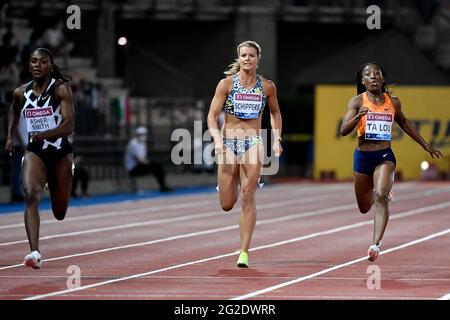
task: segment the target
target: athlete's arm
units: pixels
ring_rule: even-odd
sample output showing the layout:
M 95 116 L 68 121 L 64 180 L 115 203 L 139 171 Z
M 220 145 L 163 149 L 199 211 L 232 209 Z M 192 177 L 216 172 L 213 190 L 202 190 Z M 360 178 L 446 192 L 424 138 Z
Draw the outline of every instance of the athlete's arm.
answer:
M 14 90 L 12 99 L 12 103 L 9 111 L 8 118 L 8 131 L 7 140 L 5 148 L 5 151 L 12 155 L 13 147 L 12 139 L 17 127 L 19 121 L 21 109 L 21 102 L 23 91 L 23 87 L 19 87 Z
M 56 95 L 60 100 L 60 105 L 61 111 L 62 121 L 59 126 L 53 129 L 33 134 L 32 140 L 55 139 L 53 138 L 65 137 L 72 133 L 74 128 L 74 108 L 72 92 L 69 83 L 63 83 L 56 87 Z
M 402 110 L 400 100 L 396 97 L 392 97 L 391 99 L 395 108 L 396 112 L 395 116 L 395 120 L 402 130 L 408 134 L 412 139 L 422 146 L 424 150 L 431 154 L 432 158 L 436 157 L 439 158 L 444 156 L 441 151 L 433 149 L 423 138 L 418 132 L 413 123 L 407 119 Z
M 273 147 L 275 154 L 275 156 L 279 157 L 283 150 L 281 145 L 282 123 L 282 117 L 277 98 L 277 90 L 275 84 L 269 80 L 264 81 L 265 86 L 264 87 L 264 91 L 266 96 L 270 111 L 270 121 L 272 130 L 274 137 Z
M 211 102 L 210 107 L 207 118 L 207 123 L 210 135 L 211 135 L 214 141 L 216 148 L 222 147 L 223 152 L 223 143 L 222 139 L 221 132 L 218 126 L 218 118 L 222 110 L 223 105 L 227 96 L 229 84 L 227 83 L 227 79 L 222 79 L 218 84 L 213 98 Z
M 349 102 L 347 111 L 343 118 L 340 130 L 342 136 L 345 136 L 351 133 L 357 125 L 360 119 L 368 112 L 369 108 L 365 107 L 361 107 L 362 103 L 362 97 L 359 95 L 352 98 Z

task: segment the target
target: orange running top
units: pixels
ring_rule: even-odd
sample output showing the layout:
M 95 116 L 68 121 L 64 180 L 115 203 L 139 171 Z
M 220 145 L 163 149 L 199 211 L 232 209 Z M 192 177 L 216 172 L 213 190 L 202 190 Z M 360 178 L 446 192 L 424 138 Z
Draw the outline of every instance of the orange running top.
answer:
M 364 107 L 368 107 L 369 109 L 368 113 L 362 117 L 358 123 L 356 128 L 358 137 L 365 135 L 366 131 L 367 116 L 371 113 L 380 114 L 388 114 L 387 118 L 390 118 L 390 122 L 393 123 L 395 115 L 395 108 L 390 97 L 387 93 L 384 93 L 385 101 L 382 105 L 378 105 L 373 102 L 369 100 L 367 92 L 365 92 L 361 95 L 363 100 L 362 105 Z M 389 129 L 389 137 L 392 131 L 392 124 Z M 378 138 L 373 140 L 379 140 Z M 384 138 L 380 140 L 385 140 Z

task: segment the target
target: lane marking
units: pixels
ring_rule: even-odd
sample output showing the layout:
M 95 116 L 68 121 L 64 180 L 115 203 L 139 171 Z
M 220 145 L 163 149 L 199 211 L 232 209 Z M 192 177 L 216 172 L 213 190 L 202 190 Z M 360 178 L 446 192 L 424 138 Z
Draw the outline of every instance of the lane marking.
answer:
M 113 247 L 91 251 L 83 253 L 69 255 L 60 257 L 46 259 L 42 262 L 46 262 L 64 259 L 101 253 L 123 249 L 133 248 L 143 246 L 159 243 L 204 235 L 237 229 L 238 229 L 240 225 L 234 224 L 233 225 L 219 228 L 211 229 L 184 234 L 177 235 L 143 242 Z M 256 224 L 261 225 L 284 221 L 300 218 L 332 213 L 338 212 L 339 209 L 344 210 L 356 208 L 355 203 L 350 205 L 346 205 L 323 209 L 310 211 L 281 217 L 257 221 Z M 16 264 L 14 265 L 0 267 L 0 270 L 4 270 L 19 267 L 23 267 L 23 264 Z
M 242 300 L 251 298 L 297 283 L 302 282 L 327 273 L 367 260 L 367 256 L 352 260 L 342 264 L 337 265 L 333 267 L 325 269 L 321 271 L 317 272 L 289 281 L 285 282 L 263 289 L 256 291 L 243 295 L 235 297 L 229 300 Z M 446 235 L 450 232 L 450 228 L 440 232 L 434 233 L 425 237 L 411 241 L 395 247 L 390 248 L 386 250 L 380 252 L 380 255 L 386 254 L 418 244 L 432 239 L 438 237 Z
M 240 207 L 232 210 L 226 213 L 218 210 L 210 211 L 203 213 L 186 215 L 181 212 L 182 216 L 176 216 L 176 217 L 153 220 L 145 221 L 138 221 L 133 223 L 110 226 L 79 231 L 69 232 L 40 237 L 39 242 L 46 240 L 94 233 L 140 227 L 151 225 L 184 221 L 215 216 L 223 217 L 227 215 L 239 213 L 241 209 Z M 285 207 L 298 204 L 304 204 L 322 199 L 332 199 L 333 197 L 337 199 L 342 199 L 342 195 L 329 196 L 325 196 L 317 196 L 299 199 L 287 200 L 272 202 L 265 204 L 257 205 L 257 210 L 261 210 Z M 24 243 L 28 243 L 27 239 L 0 243 L 0 247 Z
M 155 206 L 151 203 L 148 204 L 153 206 L 151 208 L 145 207 L 133 209 L 124 209 L 116 211 L 112 211 L 96 214 L 90 214 L 88 211 L 81 214 L 85 214 L 87 215 L 73 217 L 69 216 L 64 220 L 65 223 L 75 221 L 89 220 L 97 218 L 101 218 L 119 216 L 123 215 L 128 216 L 135 214 L 148 213 L 157 211 L 176 209 L 195 208 L 202 205 L 209 205 L 211 204 L 219 206 L 217 199 L 211 200 L 205 199 L 207 200 L 200 200 L 192 202 L 184 202 L 180 204 L 166 204 Z M 12 228 L 24 227 L 24 222 L 0 226 L 0 230 Z M 55 219 L 51 218 L 49 219 L 41 220 L 41 225 L 48 224 L 56 224 L 62 222 Z M 317 195 L 311 192 L 311 194 L 302 198 L 327 199 L 327 197 L 323 195 Z M 343 186 L 324 186 L 324 188 L 330 191 L 344 189 Z M 272 202 L 272 198 L 279 198 L 271 192 L 270 197 L 265 195 L 264 200 L 268 199 Z M 272 187 L 270 191 L 277 189 L 276 191 L 280 191 L 279 188 Z M 125 204 L 134 204 L 133 201 L 126 201 Z M 81 207 L 71 207 L 71 210 L 78 209 Z M 304 192 L 305 188 L 300 188 L 298 191 Z M 280 192 L 280 195 L 286 195 L 286 192 Z M 175 199 L 178 201 L 182 201 L 184 199 Z M 43 210 L 49 213 L 52 211 L 47 210 Z M 23 214 L 22 210 L 19 214 Z M 347 186 L 345 187 L 349 188 L 351 187 Z M 150 200 L 145 202 L 151 202 Z M 111 204 L 107 205 L 111 207 Z M 308 191 L 311 189 L 306 189 Z M 81 208 L 85 209 L 86 207 Z
M 235 224 L 230 226 L 212 229 L 184 234 L 163 238 L 137 243 L 100 249 L 81 253 L 46 259 L 42 261 L 44 262 L 54 261 L 71 258 L 90 255 L 107 252 L 144 246 L 159 243 L 204 235 L 225 231 L 227 231 L 240 228 Z M 356 207 L 355 203 L 350 205 L 345 205 L 329 208 L 309 211 L 302 213 L 294 214 L 282 217 L 256 221 L 256 225 L 261 225 L 307 217 L 339 212 L 339 210 L 348 210 Z M 446 202 L 439 204 L 416 209 L 392 215 L 390 219 L 396 219 L 429 211 L 430 210 L 436 210 L 450 206 L 450 202 Z M 316 233 L 313 234 L 279 242 L 278 245 L 281 245 L 300 240 L 308 239 L 310 237 L 314 237 Z M 24 267 L 22 263 L 1 267 L 0 266 L 0 271 L 20 267 Z M 360 226 L 374 223 L 371 220 L 351 225 L 352 226 Z M 337 229 L 329 229 L 333 231 Z M 257 248 L 265 248 L 263 246 Z M 249 250 L 251 251 L 256 249 L 256 248 Z M 270 243 L 269 247 L 273 245 Z
M 447 294 L 437 299 L 438 300 L 450 300 L 450 293 Z
M 34 300 L 46 298 L 68 293 L 80 291 L 105 285 L 124 281 L 167 271 L 214 260 L 236 255 L 235 252 L 224 254 L 188 262 L 142 273 L 95 283 L 88 285 L 72 289 L 68 289 L 29 297 L 24 300 Z M 357 223 L 319 232 L 296 238 L 295 242 L 302 240 L 338 232 L 374 223 L 371 221 L 361 223 Z M 397 219 L 434 210 L 445 208 L 450 206 L 450 201 L 444 203 L 412 210 L 399 214 L 393 216 L 391 219 Z M 438 233 L 436 233 L 426 237 L 416 240 L 407 243 L 393 248 L 382 251 L 380 254 L 384 254 L 422 242 L 450 232 L 450 228 Z M 363 257 L 319 272 L 299 279 L 314 277 L 367 259 L 367 257 Z M 294 242 L 294 239 L 291 239 L 253 248 L 254 249 L 249 251 L 254 251 L 277 246 L 288 243 Z M 258 295 L 264 293 L 260 290 L 250 294 L 237 297 L 232 299 L 241 299 Z M 290 280 L 289 284 L 296 283 L 291 281 Z
M 169 223 L 189 220 L 214 216 L 224 216 L 223 211 L 216 210 L 218 211 L 209 211 L 205 213 L 197 214 L 184 215 L 180 217 L 175 217 L 156 220 L 145 221 L 139 221 L 134 223 L 124 224 L 117 226 L 112 226 L 58 234 L 56 234 L 42 237 L 38 240 L 42 241 L 51 239 L 75 236 L 100 232 L 112 231 L 117 230 L 152 225 L 156 224 Z M 312 202 L 324 199 L 328 200 L 335 199 L 342 199 L 342 195 L 335 195 L 318 195 L 298 199 L 286 200 L 257 205 L 257 210 L 262 210 L 270 208 L 277 208 L 289 206 L 293 204 L 300 204 Z M 426 197 L 438 193 L 446 192 L 444 187 L 444 191 L 441 189 L 431 193 L 430 190 L 396 196 L 396 202 L 403 200 L 410 200 L 414 198 Z M 24 243 L 28 243 L 27 239 L 0 243 L 0 247 Z M 160 210 L 160 207 L 154 210 L 143 208 L 137 209 L 133 212 L 139 211 L 140 213 Z M 242 208 L 238 207 L 225 214 L 225 215 L 230 214 L 239 213 Z M 60 221 L 54 220 L 50 223 L 60 223 Z M 446 190 L 450 191 L 450 187 Z M 123 213 L 127 211 L 119 211 Z M 345 209 L 351 209 L 351 207 Z

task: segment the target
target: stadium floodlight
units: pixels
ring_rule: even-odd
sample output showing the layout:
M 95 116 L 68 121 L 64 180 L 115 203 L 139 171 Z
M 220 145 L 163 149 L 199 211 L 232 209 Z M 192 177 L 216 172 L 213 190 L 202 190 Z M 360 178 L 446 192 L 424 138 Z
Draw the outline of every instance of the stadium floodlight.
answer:
M 127 42 L 128 42 L 126 37 L 119 37 L 117 43 L 119 44 L 117 45 L 123 46 L 127 44 Z
M 429 163 L 426 161 L 422 161 L 421 164 L 421 169 L 424 171 L 428 169 L 429 167 Z

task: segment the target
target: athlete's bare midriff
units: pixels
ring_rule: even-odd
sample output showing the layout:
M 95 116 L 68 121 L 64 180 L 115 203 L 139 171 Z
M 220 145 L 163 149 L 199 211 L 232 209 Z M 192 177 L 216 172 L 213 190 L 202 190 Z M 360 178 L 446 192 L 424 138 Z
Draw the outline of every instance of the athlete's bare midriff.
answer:
M 364 138 L 364 136 L 360 136 L 362 137 L 358 137 L 358 144 L 357 149 L 361 151 L 376 151 L 386 149 L 391 147 L 391 142 L 389 141 L 369 141 Z
M 229 114 L 225 114 L 225 118 L 224 125 L 222 131 L 222 136 L 228 138 L 234 138 L 234 137 L 242 139 L 256 136 L 260 135 L 261 125 L 261 116 L 256 119 L 239 119 L 234 116 Z

